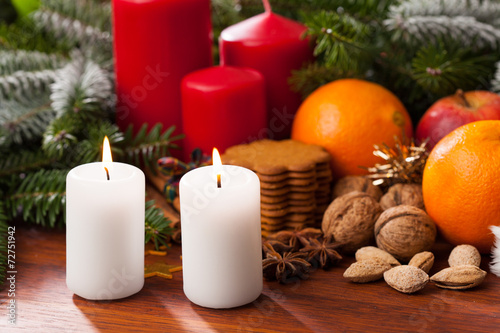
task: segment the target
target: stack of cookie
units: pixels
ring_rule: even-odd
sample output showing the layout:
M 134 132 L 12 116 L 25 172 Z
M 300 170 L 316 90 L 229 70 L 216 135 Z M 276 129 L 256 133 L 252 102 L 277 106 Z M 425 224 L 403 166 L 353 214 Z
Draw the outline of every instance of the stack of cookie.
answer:
M 320 146 L 307 144 L 292 140 L 275 141 L 271 140 L 259 140 L 248 144 L 244 144 L 228 148 L 222 158 L 224 164 L 229 164 L 243 166 L 256 172 L 260 180 L 261 188 L 261 218 L 263 235 L 280 230 L 302 228 L 310 226 L 320 227 L 323 214 L 330 202 L 330 197 L 332 176 L 330 168 L 330 155 Z

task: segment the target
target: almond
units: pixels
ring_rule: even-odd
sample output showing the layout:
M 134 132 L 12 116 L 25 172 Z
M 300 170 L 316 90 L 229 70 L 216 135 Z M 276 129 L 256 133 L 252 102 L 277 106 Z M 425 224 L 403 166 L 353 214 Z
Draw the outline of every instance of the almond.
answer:
M 388 285 L 397 290 L 403 293 L 413 293 L 419 291 L 425 287 L 429 280 L 428 274 L 419 268 L 412 266 L 404 265 L 394 267 L 384 273 L 384 278 Z
M 392 256 L 392 255 L 387 252 L 376 247 L 371 246 L 367 246 L 361 248 L 356 251 L 355 256 L 356 260 L 359 261 L 366 260 L 374 258 L 378 259 L 387 263 L 393 267 L 400 265 L 399 261 Z
M 382 278 L 385 271 L 386 271 L 392 268 L 388 263 L 375 258 L 365 259 L 367 260 L 358 261 L 354 263 L 345 271 L 343 276 L 347 279 L 353 282 L 360 283 L 365 283 L 374 281 L 378 280 Z
M 428 251 L 427 251 L 422 252 L 415 254 L 407 265 L 417 267 L 428 273 L 432 267 L 434 263 L 434 254 Z
M 463 265 L 459 266 L 455 266 L 444 269 L 432 276 L 431 279 L 438 287 L 448 289 L 452 289 L 459 290 L 468 289 L 476 286 L 480 284 L 485 278 L 487 273 L 478 267 L 474 265 Z
M 479 267 L 481 262 L 481 256 L 478 250 L 474 246 L 465 244 L 461 245 L 455 247 L 450 254 L 448 262 L 451 267 L 455 266 L 468 265 L 473 265 Z

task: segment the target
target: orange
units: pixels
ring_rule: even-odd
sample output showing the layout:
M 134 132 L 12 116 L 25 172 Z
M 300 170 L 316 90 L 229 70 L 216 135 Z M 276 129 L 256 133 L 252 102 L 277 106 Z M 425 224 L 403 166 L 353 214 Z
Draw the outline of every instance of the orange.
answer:
M 401 136 L 403 127 L 408 138 L 412 136 L 412 125 L 411 120 L 405 108 L 398 98 L 388 90 L 380 85 L 359 79 L 340 79 L 320 87 L 309 96 L 301 105 L 294 118 L 291 137 L 296 140 L 324 147 L 332 155 L 331 166 L 335 179 L 348 175 L 367 174 L 360 166 L 370 167 L 384 161 L 373 155 L 374 149 L 373 145 L 385 143 L 393 146 L 395 135 Z
M 500 226 L 500 120 L 487 120 L 470 123 L 460 127 L 443 138 L 433 149 L 426 163 L 423 176 L 423 196 L 426 209 L 429 214 L 446 240 L 454 245 L 467 244 L 475 246 L 482 253 L 489 253 L 494 240 L 492 233 L 489 229 L 490 224 Z

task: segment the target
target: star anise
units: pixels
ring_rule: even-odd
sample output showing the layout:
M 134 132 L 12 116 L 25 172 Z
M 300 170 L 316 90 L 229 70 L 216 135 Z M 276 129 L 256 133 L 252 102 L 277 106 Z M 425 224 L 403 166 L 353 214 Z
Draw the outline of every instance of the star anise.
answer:
M 321 268 L 326 269 L 334 265 L 334 264 L 342 259 L 342 257 L 336 250 L 343 245 L 342 243 L 336 242 L 330 238 L 326 238 L 321 242 L 317 239 L 301 240 L 305 243 L 303 248 L 299 251 L 307 254 L 307 260 L 311 262 L 318 261 Z
M 291 251 L 298 251 L 302 246 L 301 238 L 307 239 L 312 238 L 318 238 L 322 235 L 322 231 L 320 229 L 312 228 L 306 228 L 301 230 L 300 229 L 292 230 L 285 230 L 272 234 L 267 238 L 271 239 L 276 240 L 288 245 L 291 246 Z
M 309 262 L 305 258 L 305 254 L 300 252 L 284 252 L 283 255 L 275 251 L 273 247 L 268 242 L 265 246 L 267 247 L 266 257 L 263 261 L 263 273 L 265 278 L 269 280 L 277 280 L 282 283 L 286 283 L 289 278 L 296 277 L 303 279 L 307 279 L 310 266 Z
M 275 251 L 281 254 L 285 252 L 290 252 L 292 251 L 292 247 L 277 240 L 268 240 L 264 242 L 263 243 L 263 250 L 265 255 L 263 256 L 266 256 L 268 252 L 273 251 Z M 270 247 L 266 246 L 266 244 L 268 244 L 272 246 Z

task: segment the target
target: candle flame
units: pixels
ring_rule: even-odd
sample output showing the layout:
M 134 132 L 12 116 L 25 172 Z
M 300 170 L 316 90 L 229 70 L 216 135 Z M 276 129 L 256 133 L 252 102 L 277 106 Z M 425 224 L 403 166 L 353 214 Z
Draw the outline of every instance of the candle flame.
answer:
M 109 140 L 107 136 L 105 136 L 103 142 L 103 149 L 102 162 L 112 162 L 112 157 L 110 145 Z
M 222 163 L 220 155 L 217 149 L 215 147 L 213 150 L 212 159 L 214 170 L 215 173 L 217 178 L 217 187 L 219 188 L 222 186 L 221 185 Z

